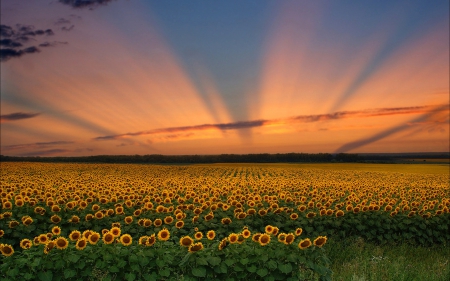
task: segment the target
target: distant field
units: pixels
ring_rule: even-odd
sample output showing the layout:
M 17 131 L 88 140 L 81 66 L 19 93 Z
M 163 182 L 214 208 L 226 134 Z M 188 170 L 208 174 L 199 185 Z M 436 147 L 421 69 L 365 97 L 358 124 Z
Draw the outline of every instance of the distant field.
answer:
M 256 163 L 258 164 L 250 163 L 220 163 L 218 164 L 199 164 L 195 166 L 214 166 L 237 167 L 267 167 L 293 169 L 299 169 L 297 168 L 306 169 L 341 170 L 373 171 L 388 172 L 411 173 L 436 174 L 450 174 L 450 165 L 442 164 L 378 164 L 356 163 L 315 163 L 307 164 L 303 163 L 299 164 L 295 163 L 292 164 L 288 163 L 270 163 L 266 164 Z M 445 159 L 436 159 L 439 160 L 447 160 Z

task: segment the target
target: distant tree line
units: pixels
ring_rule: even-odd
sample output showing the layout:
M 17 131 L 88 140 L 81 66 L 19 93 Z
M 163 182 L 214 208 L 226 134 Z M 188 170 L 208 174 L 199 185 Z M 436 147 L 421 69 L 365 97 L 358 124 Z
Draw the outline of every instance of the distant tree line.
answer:
M 220 163 L 316 163 L 322 163 L 345 162 L 355 163 L 372 162 L 389 163 L 404 159 L 426 158 L 431 159 L 449 159 L 449 153 L 433 154 L 370 154 L 364 155 L 344 153 L 335 154 L 323 153 L 312 154 L 308 153 L 295 153 L 273 154 L 264 153 L 260 154 L 231 154 L 209 155 L 161 155 L 157 154 L 147 155 L 102 155 L 90 156 L 68 157 L 63 156 L 53 157 L 38 157 L 40 156 L 26 157 L 8 156 L 0 155 L 0 162 L 55 162 L 59 163 L 63 162 L 82 163 L 144 163 L 167 164 L 174 164 L 178 163 L 183 164 Z

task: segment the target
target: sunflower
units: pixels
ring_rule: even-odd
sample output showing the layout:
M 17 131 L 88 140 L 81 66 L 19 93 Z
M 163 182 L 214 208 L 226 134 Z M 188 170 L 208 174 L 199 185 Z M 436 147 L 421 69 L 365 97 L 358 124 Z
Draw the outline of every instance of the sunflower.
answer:
M 9 228 L 14 228 L 19 225 L 19 222 L 15 220 L 11 220 L 8 225 Z
M 98 219 L 102 219 L 104 216 L 103 212 L 99 211 L 97 211 L 94 215 L 95 218 Z
M 224 249 L 227 245 L 228 239 L 226 236 L 225 238 L 223 238 L 220 242 L 218 246 L 219 251 L 220 250 Z
M 120 241 L 124 246 L 128 246 L 132 244 L 132 238 L 129 234 L 125 234 L 120 237 Z
M 0 238 L 3 237 L 4 233 L 5 233 L 4 230 L 0 229 Z
M 124 218 L 125 223 L 127 224 L 131 224 L 133 221 L 133 217 L 132 216 L 128 216 Z
M 121 231 L 120 227 L 112 227 L 110 231 L 110 232 L 114 237 L 115 238 L 119 237 L 121 235 Z
M 54 226 L 51 231 L 53 235 L 57 236 L 61 234 L 61 228 L 58 226 Z
M 198 221 L 199 217 L 198 215 L 194 216 L 192 219 L 192 223 L 196 223 Z
M 264 246 L 270 243 L 270 235 L 266 233 L 262 234 L 260 235 L 262 236 L 260 236 L 258 241 L 261 246 Z
M 91 235 L 89 236 L 88 240 L 90 244 L 95 245 L 100 239 L 100 234 L 94 231 L 93 231 Z
M 38 240 L 40 244 L 46 244 L 49 240 L 49 239 L 46 234 L 41 234 L 38 236 Z
M 163 241 L 167 241 L 170 237 L 170 233 L 168 229 L 164 228 L 163 229 L 159 231 L 157 235 L 158 239 L 159 240 Z
M 247 229 L 244 229 L 242 232 L 242 236 L 246 239 L 250 237 L 251 236 L 251 232 Z
M 94 215 L 90 214 L 86 214 L 85 219 L 85 221 L 91 221 L 94 217 Z
M 201 232 L 197 232 L 194 234 L 194 238 L 197 240 L 201 240 L 203 237 L 203 233 Z
M 12 246 L 7 244 L 1 244 L 2 246 L 1 245 L 0 250 L 2 254 L 2 255 L 8 257 L 14 254 L 14 250 Z
M 69 243 L 67 239 L 64 237 L 58 237 L 55 241 L 55 245 L 58 249 L 62 250 L 67 248 Z
M 240 212 L 236 214 L 236 218 L 239 219 L 245 219 L 247 215 L 248 214 L 244 212 Z
M 298 214 L 297 213 L 293 213 L 290 215 L 290 219 L 293 220 L 297 220 L 298 218 Z
M 176 227 L 176 228 L 180 229 L 184 227 L 184 221 L 180 220 L 181 221 L 177 221 L 175 225 Z
M 144 227 L 150 227 L 152 225 L 152 221 L 149 219 L 144 219 L 143 224 Z
M 325 236 L 320 236 L 316 238 L 313 243 L 314 243 L 315 246 L 320 248 L 326 243 L 327 239 L 327 237 Z
M 301 205 L 297 207 L 297 210 L 301 212 L 303 212 L 308 208 L 304 205 Z
M 50 217 L 52 223 L 57 224 L 61 221 L 61 217 L 60 217 L 57 215 L 53 215 L 52 217 L 51 215 L 51 219 Z
M 85 249 L 88 243 L 87 239 L 83 238 L 82 238 L 78 240 L 77 239 L 76 246 L 75 244 L 77 250 L 81 250 Z
M 277 236 L 278 232 L 279 232 L 279 228 L 277 227 L 273 227 L 272 234 L 272 235 Z
M 79 223 L 80 222 L 80 218 L 78 216 L 74 215 L 73 215 L 71 219 L 68 221 L 71 223 Z
M 309 238 L 307 238 L 302 240 L 301 240 L 298 245 L 299 248 L 302 249 L 302 250 L 307 248 L 311 246 L 312 243 L 311 242 Z
M 239 238 L 239 235 L 235 233 L 231 233 L 228 237 L 228 241 L 232 244 L 237 243 Z
M 189 252 L 192 253 L 202 250 L 204 247 L 202 243 L 200 242 L 196 242 L 198 243 L 191 244 L 188 249 Z
M 104 235 L 108 232 L 110 231 L 107 229 L 102 229 L 101 234 Z
M 302 228 L 297 228 L 295 232 L 296 237 L 297 236 L 300 236 L 302 234 L 303 230 Z
M 20 242 L 20 247 L 23 249 L 27 249 L 31 248 L 33 244 L 31 240 L 29 239 L 22 239 Z
M 263 209 L 260 209 L 258 212 L 259 215 L 261 216 L 265 216 L 267 214 L 267 210 Z
M 138 241 L 138 244 L 141 245 L 146 245 L 146 243 L 149 237 L 147 236 L 141 236 Z
M 245 239 L 242 234 L 238 234 L 238 238 L 237 243 L 242 244 L 245 240 Z
M 171 224 L 174 220 L 172 216 L 168 216 L 164 218 L 164 223 L 167 224 Z
M 280 233 L 278 236 L 278 241 L 282 243 L 284 243 L 285 239 L 286 239 L 286 235 L 288 234 L 284 233 Z
M 82 236 L 86 239 L 90 238 L 89 237 L 92 233 L 92 231 L 90 230 L 85 230 L 84 232 L 83 230 Z
M 312 218 L 316 216 L 316 213 L 312 212 L 310 212 L 305 216 L 308 218 Z
M 223 218 L 221 221 L 222 224 L 227 225 L 231 223 L 233 221 L 229 218 Z
M 149 236 L 146 242 L 146 246 L 151 246 L 155 244 L 156 240 L 155 234 L 151 234 L 153 235 Z
M 181 237 L 179 241 L 180 245 L 184 247 L 188 247 L 193 244 L 194 240 L 189 236 L 183 236 L 185 237 Z
M 137 217 L 140 216 L 141 212 L 142 214 L 142 210 L 140 209 L 138 209 L 133 212 L 133 216 Z
M 115 213 L 118 215 L 120 215 L 124 213 L 124 208 L 121 206 L 117 206 L 115 209 Z
M 22 223 L 26 226 L 28 226 L 32 224 L 33 223 L 33 219 L 29 216 L 24 216 L 22 219 Z
M 61 210 L 61 208 L 57 205 L 52 205 L 51 210 L 53 212 L 60 212 Z
M 259 243 L 259 239 L 262 234 L 263 233 L 257 233 L 252 236 L 252 241 L 255 242 Z
M 153 223 L 155 227 L 158 227 L 162 225 L 162 220 L 160 219 L 155 219 Z
M 102 240 L 104 244 L 109 244 L 113 243 L 116 236 L 112 233 L 112 231 L 109 232 L 103 235 Z M 83 238 L 83 241 L 84 239 L 87 243 L 87 239 Z
M 344 216 L 344 212 L 342 210 L 338 210 L 335 215 L 337 216 L 335 217 L 340 217 Z
M 205 217 L 204 215 L 204 220 L 207 221 L 209 221 L 213 219 L 214 217 L 214 216 L 213 212 L 208 213 Z
M 287 234 L 285 238 L 284 243 L 287 245 L 292 244 L 295 239 L 295 235 L 292 233 L 288 233 L 290 234 Z
M 269 234 L 271 234 L 273 230 L 273 226 L 269 225 L 268 224 L 265 228 L 265 232 Z
M 72 241 L 77 241 L 81 236 L 81 235 L 80 231 L 76 230 L 73 230 L 69 235 L 69 239 Z
M 360 207 L 354 207 L 353 209 L 353 213 L 359 213 L 360 209 Z

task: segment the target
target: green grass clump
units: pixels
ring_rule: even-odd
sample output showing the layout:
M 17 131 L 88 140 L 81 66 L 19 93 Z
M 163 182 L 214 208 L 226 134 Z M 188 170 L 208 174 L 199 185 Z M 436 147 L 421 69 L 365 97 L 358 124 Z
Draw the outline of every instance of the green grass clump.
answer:
M 348 280 L 355 281 L 376 281 L 380 280 L 411 281 L 419 280 L 430 281 L 446 281 L 450 280 L 450 245 L 434 245 L 430 247 L 420 247 L 406 243 L 400 244 L 392 244 L 378 245 L 371 243 L 367 243 L 361 238 L 349 239 L 342 241 L 335 241 L 330 239 L 327 244 L 327 252 L 332 264 L 333 280 L 340 281 Z

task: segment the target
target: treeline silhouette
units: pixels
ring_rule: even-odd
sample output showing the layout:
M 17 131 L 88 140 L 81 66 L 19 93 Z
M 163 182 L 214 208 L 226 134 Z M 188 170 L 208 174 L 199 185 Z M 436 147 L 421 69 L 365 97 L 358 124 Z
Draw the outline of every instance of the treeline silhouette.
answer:
M 433 154 L 368 154 L 364 155 L 344 153 L 335 154 L 323 153 L 312 154 L 308 153 L 295 153 L 273 154 L 264 153 L 262 154 L 231 154 L 209 155 L 161 155 L 157 154 L 147 155 L 102 155 L 90 156 L 68 157 L 62 156 L 54 157 L 24 156 L 24 157 L 0 155 L 0 162 L 52 162 L 59 163 L 63 162 L 78 163 L 129 163 L 180 164 L 224 163 L 309 163 L 313 162 L 318 163 L 348 162 L 350 163 L 361 162 L 373 162 L 386 163 L 397 162 L 402 159 L 426 158 L 431 159 L 449 159 L 449 153 Z

